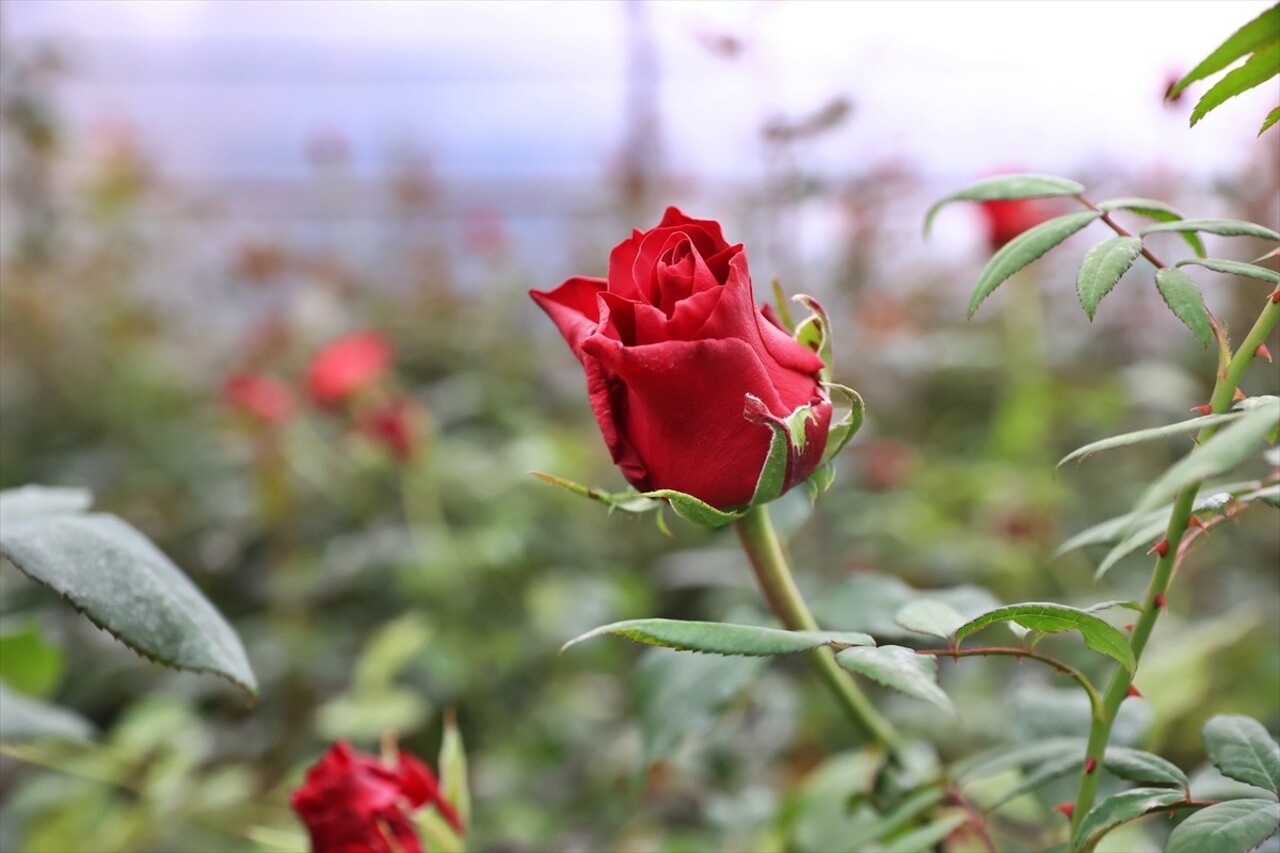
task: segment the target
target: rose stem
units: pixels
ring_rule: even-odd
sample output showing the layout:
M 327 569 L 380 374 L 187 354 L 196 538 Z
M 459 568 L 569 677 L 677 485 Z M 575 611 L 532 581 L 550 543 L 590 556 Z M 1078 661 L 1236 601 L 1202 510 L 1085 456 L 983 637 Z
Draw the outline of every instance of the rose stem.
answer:
M 755 506 L 734 524 L 737 534 L 755 573 L 760 588 L 775 614 L 786 627 L 791 630 L 818 631 L 819 627 L 794 582 L 785 556 L 765 506 Z M 898 735 L 890 723 L 879 714 L 848 673 L 836 661 L 834 651 L 822 646 L 807 653 L 810 662 L 824 682 L 859 728 L 881 745 L 896 753 L 902 748 Z

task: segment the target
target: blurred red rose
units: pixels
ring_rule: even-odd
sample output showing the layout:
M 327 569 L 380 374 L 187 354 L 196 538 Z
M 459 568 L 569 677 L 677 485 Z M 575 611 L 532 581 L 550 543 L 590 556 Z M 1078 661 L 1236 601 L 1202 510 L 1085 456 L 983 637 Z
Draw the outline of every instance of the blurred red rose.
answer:
M 384 338 L 374 332 L 359 332 L 342 337 L 327 345 L 314 355 L 308 368 L 308 386 L 311 398 L 317 405 L 330 406 L 341 402 L 381 379 L 389 371 L 392 361 L 392 347 Z
M 252 373 L 236 373 L 227 377 L 222 386 L 221 395 L 224 402 L 236 409 L 259 419 L 267 424 L 280 424 L 288 420 L 293 411 L 294 403 L 293 395 L 287 385 L 273 377 Z
M 1014 200 L 993 200 L 981 202 L 980 207 L 984 215 L 989 248 L 994 252 L 1025 231 L 1047 220 L 1052 217 L 1042 203 L 1035 199 L 1018 199 Z
M 550 316 L 585 369 L 590 402 L 612 457 L 630 483 L 640 490 L 671 489 L 690 494 L 718 508 L 749 504 L 774 433 L 759 417 L 784 418 L 803 405 L 813 406 L 813 417 L 806 422 L 806 449 L 789 457 L 784 490 L 802 482 L 815 470 L 825 446 L 833 406 L 818 382 L 823 360 L 799 343 L 757 307 L 743 247 L 726 243 L 718 222 L 693 219 L 670 207 L 657 228 L 636 232 L 611 252 L 607 279 L 571 278 L 552 292 L 531 291 L 531 296 Z M 750 394 L 765 404 L 751 421 L 744 418 L 744 406 Z
M 308 770 L 303 785 L 292 793 L 291 805 L 309 831 L 313 853 L 421 853 L 423 848 L 408 816 L 415 810 L 427 804 L 435 806 L 454 828 L 461 832 L 461 823 L 454 809 L 441 797 L 437 781 L 431 770 L 413 756 L 400 753 L 397 765 L 388 766 L 376 757 L 357 752 L 344 742 L 338 742 Z
M 418 445 L 415 413 L 411 403 L 403 399 L 396 399 L 390 403 L 368 413 L 363 417 L 358 426 L 359 431 L 392 452 L 399 460 L 407 460 L 412 456 Z

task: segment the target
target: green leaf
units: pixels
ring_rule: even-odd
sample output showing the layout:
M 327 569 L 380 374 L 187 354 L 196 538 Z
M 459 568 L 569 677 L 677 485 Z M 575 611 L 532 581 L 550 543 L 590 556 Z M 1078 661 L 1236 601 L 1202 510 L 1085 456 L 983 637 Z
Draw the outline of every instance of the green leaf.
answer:
M 1227 67 L 1240 58 L 1251 53 L 1275 40 L 1280 32 L 1280 6 L 1273 6 L 1242 27 L 1225 40 L 1222 44 L 1190 71 L 1171 88 L 1167 97 L 1174 98 L 1189 84 L 1205 78 Z
M 1176 268 L 1163 268 L 1156 271 L 1155 279 L 1157 288 L 1166 304 L 1178 319 L 1182 321 L 1194 334 L 1206 350 L 1213 344 L 1214 334 L 1209 315 L 1201 294 L 1196 284 L 1187 274 Z
M 620 636 L 640 643 L 689 651 L 724 655 L 765 656 L 793 654 L 828 645 L 836 647 L 874 645 L 874 640 L 870 636 L 856 632 L 796 632 L 764 627 L 700 621 L 689 621 L 651 618 L 621 621 L 600 627 L 579 636 L 564 644 L 561 651 L 586 640 L 605 635 Z
M 943 799 L 943 791 L 935 787 L 914 792 L 884 816 L 859 826 L 843 840 L 844 849 L 853 851 L 866 849 L 867 845 L 882 840 L 912 823 L 915 818 L 937 805 Z
M 1203 734 L 1206 751 L 1216 767 L 1226 776 L 1248 784 L 1268 789 L 1280 796 L 1280 746 L 1261 723 L 1248 717 L 1239 715 L 1220 715 L 1212 718 L 1204 725 Z
M 0 682 L 0 742 L 11 743 L 48 737 L 76 741 L 87 741 L 93 739 L 94 727 L 90 722 L 72 711 L 26 696 L 11 689 L 4 682 Z
M 1280 420 L 1280 398 L 1249 409 L 1238 421 L 1223 429 L 1171 467 L 1144 492 L 1133 511 L 1134 518 L 1140 517 L 1170 498 L 1185 486 L 1228 471 L 1252 457 L 1258 447 Z
M 0 491 L 0 527 L 6 525 L 51 515 L 83 513 L 92 505 L 92 493 L 85 489 L 27 485 L 19 488 Z
M 1280 804 L 1262 799 L 1237 799 L 1213 805 L 1190 816 L 1172 831 L 1165 848 L 1165 853 L 1245 853 L 1258 847 L 1280 828 Z
M 955 635 L 957 645 L 975 631 L 997 622 L 1014 621 L 1027 628 L 1048 633 L 1076 630 L 1080 631 L 1088 648 L 1119 661 L 1131 674 L 1135 666 L 1133 652 L 1124 634 L 1098 617 L 1079 609 L 1053 603 L 1030 602 L 1003 607 L 979 616 L 959 628 Z
M 1180 787 L 1185 791 L 1189 785 L 1189 781 L 1185 773 L 1171 762 L 1157 755 L 1140 750 L 1117 746 L 1108 746 L 1105 753 L 1103 764 L 1108 771 L 1129 781 L 1153 784 L 1165 784 Z
M 985 299 L 1002 283 L 1015 273 L 1100 217 L 1100 213 L 1096 211 L 1085 211 L 1057 217 L 1034 227 L 1017 236 L 994 254 L 980 275 L 969 303 L 967 314 L 971 318 Z
M 446 710 L 443 722 L 443 730 L 438 763 L 441 794 L 455 809 L 464 828 L 471 825 L 471 805 L 468 782 L 468 770 L 464 744 L 454 713 Z
M 436 807 L 429 806 L 413 812 L 411 818 L 422 838 L 425 849 L 436 853 L 466 853 L 466 844 Z
M 1114 795 L 1096 804 L 1080 823 L 1077 836 L 1082 847 L 1116 826 L 1147 814 L 1185 801 L 1186 795 L 1184 791 L 1161 788 L 1135 788 Z
M 845 416 L 829 428 L 826 445 L 822 457 L 822 462 L 827 463 L 838 454 L 862 426 L 865 415 L 865 404 L 860 395 L 852 389 L 839 384 L 826 382 L 822 384 L 834 403 L 846 405 L 849 409 Z
M 60 648 L 47 642 L 38 622 L 32 618 L 19 621 L 0 623 L 6 627 L 0 635 L 0 680 L 8 684 L 21 693 L 38 698 L 46 697 L 57 687 L 61 680 L 66 667 L 65 656 Z
M 663 505 L 660 499 L 646 497 L 634 491 L 613 493 L 582 485 L 564 478 L 538 471 L 530 471 L 530 475 L 545 483 L 556 486 L 577 495 L 603 504 L 611 511 L 616 510 L 633 513 L 640 513 L 658 510 Z
M 638 494 L 642 498 L 660 500 L 666 500 L 676 514 L 688 521 L 713 529 L 724 526 L 744 516 L 747 510 L 738 510 L 726 511 L 715 508 L 695 497 L 675 490 L 664 489 Z
M 1142 229 L 1141 236 L 1145 237 L 1153 233 L 1195 231 L 1216 234 L 1222 236 L 1250 236 L 1280 242 L 1280 234 L 1265 227 L 1251 222 L 1232 219 L 1213 218 L 1215 219 L 1191 219 L 1159 223 Z
M 1141 526 L 1134 528 L 1132 533 L 1124 538 L 1111 549 L 1095 571 L 1094 582 L 1098 581 L 1121 560 L 1138 549 L 1153 545 L 1162 537 L 1167 528 L 1168 518 L 1167 512 L 1164 518 L 1147 521 Z
M 1280 120 L 1280 106 L 1270 112 L 1265 118 L 1258 132 L 1259 137 Z
M 938 843 L 950 836 L 955 830 L 969 819 L 967 815 L 958 813 L 943 817 L 927 825 L 898 837 L 882 848 L 882 853 L 916 853 L 934 849 Z
M 890 645 L 877 647 L 865 646 L 846 649 L 837 653 L 837 660 L 844 667 L 911 696 L 929 701 L 946 711 L 954 712 L 952 702 L 937 684 L 937 662 L 933 656 L 918 654 L 910 648 Z
M 1187 259 L 1179 261 L 1175 266 L 1180 267 L 1188 265 L 1200 266 L 1221 273 L 1249 277 L 1275 284 L 1280 284 L 1280 274 L 1267 268 L 1248 263 L 1221 259 L 1209 259 Z
M 1102 202 L 1097 205 L 1098 208 L 1108 212 L 1119 209 L 1162 222 L 1180 220 L 1184 218 L 1178 210 L 1160 201 L 1141 198 L 1120 198 Z M 1194 231 L 1182 232 L 1182 236 L 1198 257 L 1204 257 L 1206 252 L 1202 241 Z
M 1087 743 L 1083 738 L 1045 738 L 1019 746 L 1002 746 L 976 756 L 961 761 L 952 768 L 956 779 L 962 781 L 985 778 L 1013 767 L 1019 767 L 1042 762 L 1055 762 L 1064 756 L 1075 756 L 1082 761 L 1083 751 Z
M 915 633 L 903 628 L 894 621 L 893 616 L 911 601 L 929 599 L 944 602 L 967 618 L 1000 606 L 999 600 L 986 589 L 970 585 L 947 588 L 916 590 L 892 575 L 868 571 L 856 573 L 826 588 L 813 600 L 813 608 L 820 624 L 846 629 L 863 631 L 877 637 L 896 638 L 911 638 Z
M 966 619 L 947 603 L 935 600 L 921 599 L 908 604 L 897 612 L 894 620 L 902 627 L 914 632 L 938 637 L 946 639 L 952 636 L 959 627 L 965 623 Z
M 1241 417 L 1241 412 L 1227 412 L 1220 414 L 1204 416 L 1190 419 L 1173 424 L 1123 434 L 1096 441 L 1081 447 L 1062 458 L 1057 464 L 1058 469 L 1071 460 L 1082 460 L 1098 452 L 1178 435 L 1196 432 L 1205 427 L 1237 420 Z
M 1118 236 L 1095 246 L 1084 258 L 1077 276 L 1077 291 L 1080 302 L 1090 320 L 1094 318 L 1098 303 L 1115 285 L 1142 252 L 1142 241 L 1140 237 Z
M 174 668 L 216 674 L 243 688 L 252 698 L 257 696 L 257 683 L 238 636 L 189 578 L 143 534 L 114 515 L 52 515 L 17 523 L 7 523 L 0 531 L 0 552 L 28 577 L 54 590 L 95 624 L 144 657 Z
M 969 185 L 945 197 L 931 206 L 925 217 L 923 232 L 927 238 L 937 213 L 945 206 L 956 201 L 975 201 L 1008 200 L 1044 197 L 1074 196 L 1084 192 L 1084 186 L 1074 181 L 1053 176 L 1030 174 L 1017 174 L 988 178 Z
M 1280 38 L 1271 44 L 1258 50 L 1241 66 L 1230 71 L 1205 93 L 1193 109 L 1190 119 L 1190 125 L 1194 127 L 1206 114 L 1219 106 L 1227 100 L 1253 88 L 1280 74 Z
M 987 807 L 987 811 L 993 811 L 1025 794 L 1053 781 L 1068 775 L 1075 771 L 1083 765 L 1083 745 L 1081 741 L 1079 751 L 1066 755 L 1060 755 L 1041 764 L 1024 777 L 1020 782 L 1005 792 L 993 803 Z

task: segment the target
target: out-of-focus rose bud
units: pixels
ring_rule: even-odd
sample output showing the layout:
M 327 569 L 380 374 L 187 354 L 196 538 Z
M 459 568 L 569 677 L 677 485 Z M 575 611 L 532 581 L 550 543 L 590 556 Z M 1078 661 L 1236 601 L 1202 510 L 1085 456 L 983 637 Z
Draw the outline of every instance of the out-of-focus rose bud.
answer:
M 381 380 L 389 372 L 392 362 L 392 347 L 384 338 L 374 332 L 359 332 L 342 337 L 330 343 L 315 354 L 310 363 L 307 376 L 308 389 L 312 400 L 319 406 L 335 406 Z
M 227 377 L 222 386 L 221 395 L 224 402 L 237 410 L 252 416 L 268 424 L 276 425 L 286 422 L 294 411 L 294 397 L 287 385 L 274 377 L 253 373 L 236 373 Z
M 1043 203 L 1036 199 L 1018 199 L 1014 200 L 993 200 L 981 202 L 979 206 L 984 215 L 988 244 L 993 253 L 1022 233 L 1052 217 Z
M 412 457 L 420 445 L 417 412 L 410 401 L 403 399 L 397 399 L 364 415 L 358 425 L 358 430 L 375 442 L 383 446 L 399 459 L 403 461 Z

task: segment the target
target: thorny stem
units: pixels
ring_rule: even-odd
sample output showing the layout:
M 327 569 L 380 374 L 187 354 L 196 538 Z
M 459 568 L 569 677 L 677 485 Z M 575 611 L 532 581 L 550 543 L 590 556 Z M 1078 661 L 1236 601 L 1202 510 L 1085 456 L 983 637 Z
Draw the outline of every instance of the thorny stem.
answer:
M 1135 660 L 1140 659 L 1160 613 L 1196 497 L 1203 481 L 1197 481 L 1186 486 L 1177 493 L 1164 538 L 1168 546 L 1157 560 L 1144 600 L 1142 613 L 1135 623 L 1130 641 Z M 1211 413 L 1218 414 L 1228 410 L 1240 381 L 1253 358 L 1256 350 L 1280 321 L 1280 304 L 1269 299 L 1253 326 L 1233 355 L 1228 355 L 1224 331 L 1210 314 L 1221 345 L 1220 362 L 1210 403 Z M 1129 693 L 1133 678 L 1122 668 L 1117 668 L 1104 694 L 1102 712 L 1093 714 L 1086 754 L 1085 767 L 1100 767 L 1118 709 Z M 1079 837 L 1081 823 L 1094 804 L 1100 775 L 1096 771 L 1082 773 L 1073 811 L 1070 850 L 1079 851 L 1087 840 Z M 1218 425 L 1202 429 L 1197 437 L 1197 444 L 1202 444 L 1218 431 Z M 1104 212 L 1100 218 L 1122 236 L 1128 236 L 1128 232 L 1117 224 Z M 1159 269 L 1167 266 L 1144 248 L 1142 254 Z M 1082 196 L 1076 196 L 1084 205 L 1094 210 L 1100 209 Z
M 817 623 L 795 584 L 780 542 L 771 524 L 766 506 L 755 506 L 734 524 L 742 546 L 751 564 L 761 590 L 774 613 L 789 630 L 819 631 Z M 872 739 L 896 755 L 902 746 L 897 732 L 889 722 L 879 714 L 848 672 L 839 666 L 831 648 L 821 647 L 806 653 L 811 664 L 852 720 Z
M 1094 718 L 1102 713 L 1101 699 L 1093 685 L 1081 671 L 1057 659 L 1024 647 L 988 646 L 984 647 L 933 649 L 916 649 L 917 654 L 951 658 L 957 660 L 962 657 L 983 656 L 1005 656 L 1032 659 L 1050 666 L 1074 679 L 1088 694 Z

